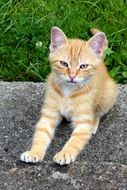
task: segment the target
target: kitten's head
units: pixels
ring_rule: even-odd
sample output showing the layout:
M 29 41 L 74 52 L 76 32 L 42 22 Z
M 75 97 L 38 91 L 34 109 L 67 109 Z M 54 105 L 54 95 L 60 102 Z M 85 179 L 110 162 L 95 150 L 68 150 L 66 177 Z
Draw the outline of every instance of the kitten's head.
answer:
M 51 31 L 51 35 L 50 54 L 50 58 L 51 66 L 53 71 L 56 75 L 59 82 L 64 84 L 75 85 L 80 85 L 84 84 L 90 80 L 93 75 L 94 75 L 99 64 L 101 64 L 103 57 L 103 53 L 105 48 L 107 44 L 107 40 L 105 34 L 101 32 L 99 32 L 93 36 L 90 40 L 86 41 L 81 40 L 77 39 L 68 39 L 63 32 L 59 28 L 55 27 L 53 27 Z

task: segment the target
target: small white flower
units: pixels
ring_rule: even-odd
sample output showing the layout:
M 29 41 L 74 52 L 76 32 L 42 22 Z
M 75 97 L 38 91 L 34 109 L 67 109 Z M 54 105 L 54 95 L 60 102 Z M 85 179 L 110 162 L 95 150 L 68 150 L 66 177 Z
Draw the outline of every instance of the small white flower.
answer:
M 37 42 L 36 43 L 36 47 L 38 48 L 42 47 L 42 43 L 43 42 L 39 41 Z

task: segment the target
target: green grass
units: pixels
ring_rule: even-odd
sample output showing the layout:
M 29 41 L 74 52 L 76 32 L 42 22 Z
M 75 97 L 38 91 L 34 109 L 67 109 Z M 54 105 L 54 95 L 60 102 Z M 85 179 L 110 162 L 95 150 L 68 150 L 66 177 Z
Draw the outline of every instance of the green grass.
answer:
M 45 79 L 50 70 L 48 58 L 49 49 L 48 48 L 50 41 L 50 31 L 52 26 L 58 26 L 65 32 L 68 37 L 73 38 L 89 39 L 91 35 L 89 31 L 91 27 L 98 28 L 106 33 L 109 41 L 109 47 L 111 48 L 106 51 L 106 64 L 111 75 L 117 82 L 122 83 L 127 83 L 127 4 L 126 0 L 88 0 L 59 0 L 0 0 L 0 8 L 1 38 L 0 59 L 1 59 L 0 66 L 0 80 L 9 81 L 45 81 Z M 36 47 L 36 43 L 40 41 L 42 42 L 42 47 L 38 48 Z

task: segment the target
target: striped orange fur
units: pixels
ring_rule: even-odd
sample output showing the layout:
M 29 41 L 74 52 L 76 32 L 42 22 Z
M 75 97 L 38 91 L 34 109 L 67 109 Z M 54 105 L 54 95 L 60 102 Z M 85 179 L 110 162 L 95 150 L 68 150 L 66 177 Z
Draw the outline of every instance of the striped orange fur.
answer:
M 35 162 L 42 161 L 46 153 L 48 147 L 54 135 L 55 129 L 62 116 L 71 119 L 74 130 L 70 138 L 66 143 L 60 152 L 59 152 L 54 156 L 53 160 L 60 165 L 67 164 L 74 161 L 78 155 L 88 142 L 92 135 L 92 133 L 95 134 L 99 124 L 100 117 L 110 109 L 114 104 L 116 100 L 117 96 L 117 90 L 116 86 L 114 82 L 109 76 L 103 60 L 104 58 L 104 51 L 107 46 L 107 40 L 105 34 L 97 29 L 93 29 L 91 30 L 94 35 L 91 39 L 87 41 L 76 39 L 68 39 L 62 31 L 58 27 L 53 27 L 51 33 L 50 55 L 49 56 L 50 61 L 52 70 L 48 78 L 47 82 L 45 98 L 44 104 L 42 110 L 42 115 L 36 126 L 35 134 L 34 134 L 32 146 L 30 151 L 27 151 L 21 155 L 21 160 L 27 162 Z

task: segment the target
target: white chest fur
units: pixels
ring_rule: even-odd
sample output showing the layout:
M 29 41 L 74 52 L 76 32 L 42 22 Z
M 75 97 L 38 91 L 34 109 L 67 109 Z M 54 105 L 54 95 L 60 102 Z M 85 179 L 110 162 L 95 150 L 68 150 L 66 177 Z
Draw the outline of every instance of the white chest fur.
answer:
M 60 114 L 66 118 L 67 119 L 71 118 L 72 112 L 72 107 L 69 101 L 68 100 L 64 100 L 63 104 L 61 105 Z
M 71 118 L 72 112 L 73 107 L 72 104 L 71 100 L 68 98 L 76 87 L 71 85 L 63 85 L 62 88 L 62 92 L 64 96 L 64 98 L 61 106 L 60 113 L 60 114 L 68 119 Z
M 69 88 L 69 86 L 65 86 L 65 84 L 62 88 L 62 92 L 65 97 L 68 97 L 72 92 L 72 90 L 73 89 Z

